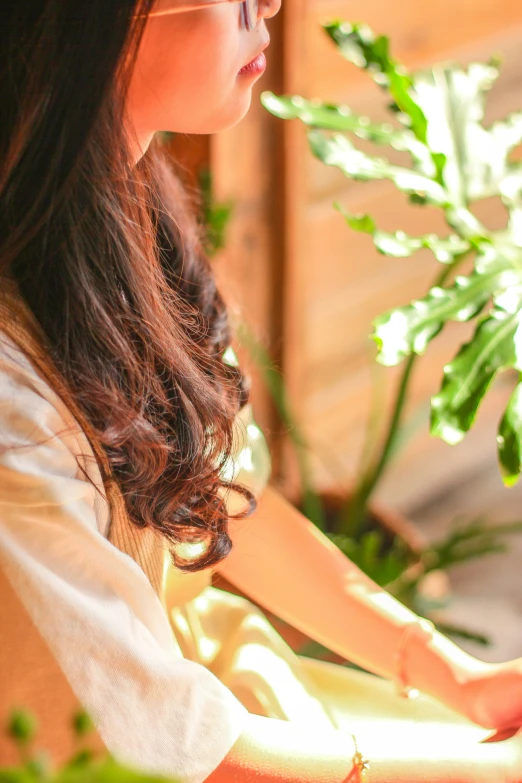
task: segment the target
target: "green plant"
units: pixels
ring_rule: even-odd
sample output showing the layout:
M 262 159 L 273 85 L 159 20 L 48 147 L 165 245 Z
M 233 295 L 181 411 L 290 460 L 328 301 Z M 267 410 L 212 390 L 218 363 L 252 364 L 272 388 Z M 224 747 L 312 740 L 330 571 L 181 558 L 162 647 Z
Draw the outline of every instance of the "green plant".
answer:
M 499 424 L 498 455 L 504 481 L 509 487 L 519 479 L 522 459 L 522 165 L 510 159 L 511 151 L 522 142 L 522 112 L 486 128 L 483 124 L 485 96 L 498 77 L 498 62 L 474 63 L 465 69 L 450 63 L 412 74 L 390 56 L 388 38 L 374 35 L 368 26 L 335 20 L 322 26 L 343 57 L 365 71 L 390 98 L 390 123 L 376 123 L 345 106 L 264 92 L 260 99 L 267 110 L 282 119 L 300 119 L 306 126 L 311 152 L 325 164 L 337 167 L 349 178 L 360 180 L 390 180 L 415 205 L 440 208 L 448 226 L 448 234 L 413 237 L 399 230 L 391 234 L 380 230 L 370 215 L 351 215 L 338 203 L 334 204 L 351 229 L 370 234 L 379 252 L 390 257 L 409 257 L 422 248 L 429 248 L 440 267 L 426 296 L 375 318 L 372 336 L 378 348 L 377 361 L 386 367 L 404 362 L 391 415 L 375 456 L 365 463 L 353 493 L 328 532 L 331 539 L 376 582 L 386 586 L 406 603 L 426 613 L 418 589 L 425 574 L 464 560 L 505 550 L 504 537 L 522 530 L 521 522 L 491 528 L 482 519 L 458 525 L 447 537 L 422 553 L 423 570 L 411 576 L 409 553 L 398 539 L 385 549 L 380 530 L 365 531 L 369 502 L 404 434 L 403 414 L 416 361 L 449 321 L 476 321 L 475 333 L 444 370 L 441 388 L 431 401 L 431 432 L 451 444 L 460 442 L 473 424 L 480 404 L 496 375 L 505 369 L 517 372 L 515 390 Z M 503 230 L 489 231 L 471 211 L 475 202 L 496 196 L 503 201 L 509 217 Z M 409 154 L 411 167 L 395 165 L 382 156 L 373 156 L 356 147 L 356 138 Z M 306 445 L 301 435 L 293 444 L 301 451 L 300 466 L 305 460 Z M 317 505 L 311 487 L 307 487 L 309 512 Z M 306 513 L 324 530 L 324 516 Z M 470 637 L 464 629 L 446 629 L 454 634 Z M 488 641 L 472 634 L 477 641 Z
M 246 324 L 242 323 L 238 328 L 238 338 L 246 347 L 259 369 L 279 415 L 284 424 L 297 456 L 302 488 L 301 508 L 304 514 L 336 544 L 343 553 L 377 584 L 385 588 L 407 606 L 424 616 L 429 616 L 438 603 L 427 598 L 423 585 L 425 578 L 429 575 L 478 558 L 505 552 L 507 548 L 506 537 L 522 532 L 522 522 L 518 521 L 492 526 L 484 519 L 456 520 L 449 532 L 414 556 L 404 541 L 398 535 L 388 544 L 385 532 L 377 527 L 348 534 L 342 530 L 344 511 L 327 527 L 326 512 L 322 499 L 314 488 L 309 465 L 310 446 L 293 412 L 283 378 L 264 347 Z M 445 625 L 437 621 L 437 626 L 443 633 L 485 645 L 489 644 L 488 638 L 467 628 Z M 299 651 L 303 654 L 321 656 L 326 649 L 314 642 Z M 418 555 L 420 568 L 414 567 Z
M 7 732 L 17 746 L 21 761 L 18 767 L 0 767 L 0 783 L 36 783 L 40 781 L 47 783 L 167 783 L 176 783 L 172 779 L 143 773 L 116 762 L 110 753 L 98 758 L 88 747 L 82 745 L 82 741 L 93 729 L 93 725 L 88 715 L 83 710 L 74 715 L 71 722 L 71 729 L 78 740 L 78 749 L 71 759 L 59 769 L 55 769 L 47 752 L 40 750 L 35 754 L 33 747 L 39 723 L 30 712 L 22 709 L 13 709 L 7 727 Z
M 224 202 L 219 202 L 215 200 L 212 190 L 212 176 L 210 171 L 204 168 L 199 171 L 199 183 L 202 196 L 202 212 L 200 220 L 205 230 L 205 250 L 208 256 L 212 258 L 215 254 L 225 246 L 225 233 L 227 225 L 232 215 L 234 207 L 234 202 L 230 201 Z
M 406 362 L 381 450 L 360 478 L 355 496 L 346 512 L 344 532 L 356 531 L 364 518 L 368 502 L 386 468 L 396 442 L 415 361 L 449 321 L 476 321 L 475 333 L 445 368 L 441 388 L 431 402 L 431 433 L 454 445 L 462 440 L 474 422 L 480 404 L 497 373 L 508 369 L 517 372 L 516 387 L 499 425 L 497 441 L 500 467 L 506 486 L 518 481 L 522 463 L 522 254 L 522 165 L 509 159 L 511 151 L 522 142 L 522 111 L 486 128 L 483 124 L 485 95 L 498 77 L 498 62 L 474 63 L 465 69 L 450 63 L 412 74 L 390 56 L 388 38 L 376 35 L 365 25 L 332 20 L 322 26 L 343 57 L 370 74 L 378 86 L 389 93 L 392 122 L 380 125 L 344 106 L 311 101 L 299 96 L 277 96 L 265 91 L 261 102 L 270 112 L 283 119 L 299 118 L 307 127 L 311 151 L 326 164 L 338 167 L 347 177 L 361 181 L 389 179 L 413 204 L 434 206 L 443 212 L 450 234 L 412 237 L 399 230 L 392 234 L 379 230 L 371 215 L 351 215 L 336 204 L 351 229 L 370 234 L 379 252 L 391 257 L 409 257 L 422 248 L 430 249 L 441 268 L 425 297 L 385 313 L 375 320 L 373 336 L 378 348 L 377 360 L 386 367 Z M 489 231 L 472 212 L 473 203 L 495 196 L 501 199 L 509 215 L 503 230 Z M 350 136 L 409 153 L 412 168 L 394 165 L 385 158 L 370 155 L 358 149 Z M 465 260 L 472 261 L 472 271 L 461 271 Z

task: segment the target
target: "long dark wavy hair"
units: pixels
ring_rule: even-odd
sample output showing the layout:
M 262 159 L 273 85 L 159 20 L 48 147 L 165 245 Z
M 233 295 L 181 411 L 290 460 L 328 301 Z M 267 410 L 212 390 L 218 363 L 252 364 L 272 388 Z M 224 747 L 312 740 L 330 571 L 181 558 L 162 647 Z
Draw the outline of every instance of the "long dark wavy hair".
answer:
M 249 500 L 249 508 L 233 518 L 249 516 L 256 508 L 256 499 L 245 486 L 221 480 L 220 473 L 231 454 L 234 417 L 249 398 L 249 378 L 221 359 L 232 338 L 228 314 L 202 247 L 201 232 L 182 186 L 156 145 L 134 166 L 124 120 L 126 90 L 152 0 L 3 0 L 0 30 L 0 275 L 11 276 L 43 330 L 54 364 L 103 445 L 133 523 L 158 529 L 171 543 L 175 565 L 191 572 L 216 564 L 229 553 L 228 516 L 222 490 L 236 490 Z M 205 541 L 204 553 L 191 561 L 176 554 L 176 544 Z

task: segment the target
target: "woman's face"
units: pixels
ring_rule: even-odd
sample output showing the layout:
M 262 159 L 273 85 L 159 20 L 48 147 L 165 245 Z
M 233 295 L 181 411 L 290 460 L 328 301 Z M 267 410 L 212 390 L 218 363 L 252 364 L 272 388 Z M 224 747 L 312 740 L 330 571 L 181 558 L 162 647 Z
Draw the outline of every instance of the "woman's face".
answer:
M 141 153 L 145 151 L 154 133 L 159 130 L 188 133 L 213 133 L 235 125 L 245 115 L 251 102 L 252 87 L 260 74 L 239 74 L 240 69 L 257 55 L 270 38 L 264 21 L 279 12 L 282 0 L 259 0 L 258 24 L 251 32 L 244 29 L 240 21 L 240 2 L 221 2 L 212 7 L 156 16 L 152 15 L 148 18 L 132 76 L 127 101 L 127 115 L 136 133 Z M 167 11 L 180 5 L 197 4 L 198 0 L 157 0 L 153 11 Z

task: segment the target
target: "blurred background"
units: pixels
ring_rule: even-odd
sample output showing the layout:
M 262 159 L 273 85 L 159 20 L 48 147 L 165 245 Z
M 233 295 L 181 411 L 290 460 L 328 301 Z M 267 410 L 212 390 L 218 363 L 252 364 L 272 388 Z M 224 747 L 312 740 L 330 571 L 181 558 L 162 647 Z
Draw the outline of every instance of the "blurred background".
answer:
M 371 214 L 385 231 L 403 229 L 414 236 L 442 230 L 441 210 L 411 206 L 389 182 L 355 182 L 311 155 L 304 125 L 297 120 L 281 121 L 266 110 L 259 101 L 262 90 L 346 105 L 377 120 L 385 120 L 388 100 L 367 75 L 342 59 L 320 25 L 328 18 L 367 23 L 376 33 L 389 35 L 393 56 L 415 70 L 446 61 L 487 61 L 492 54 L 502 56 L 501 76 L 488 98 L 486 124 L 522 108 L 522 9 L 518 0 L 435 0 L 431 3 L 311 0 L 284 0 L 280 14 L 267 23 L 271 38 L 267 70 L 254 86 L 251 110 L 239 126 L 211 137 L 174 135 L 167 142 L 176 166 L 186 185 L 197 192 L 203 171 L 210 174 L 213 201 L 231 206 L 222 246 L 212 258 L 221 289 L 239 319 L 249 327 L 280 373 L 292 413 L 308 444 L 311 478 L 316 492 L 348 491 L 356 477 L 370 421 L 389 414 L 401 369 L 377 366 L 375 345 L 369 338 L 372 320 L 382 312 L 423 295 L 434 277 L 434 261 L 428 249 L 406 259 L 389 259 L 376 251 L 370 236 L 352 231 L 332 204 L 337 200 L 352 213 Z M 430 542 L 449 530 L 456 520 L 483 517 L 492 524 L 522 520 L 522 483 L 506 489 L 498 471 L 495 441 L 499 419 L 513 387 L 512 376 L 501 376 L 485 399 L 473 428 L 461 444 L 452 447 L 429 434 L 429 400 L 439 390 L 443 368 L 470 333 L 470 325 L 451 323 L 416 364 L 405 412 L 401 445 L 376 490 L 374 502 L 407 519 Z M 468 641 L 469 650 L 492 661 L 522 655 L 522 535 L 510 538 L 507 552 L 472 560 L 452 569 L 449 620 L 491 633 L 489 649 Z M 243 341 L 233 344 L 239 360 L 253 378 L 252 401 L 254 416 L 270 446 L 273 467 L 271 483 L 296 504 L 302 491 L 298 459 L 265 378 Z M 475 212 L 489 229 L 500 227 L 507 218 L 499 199 L 482 202 Z

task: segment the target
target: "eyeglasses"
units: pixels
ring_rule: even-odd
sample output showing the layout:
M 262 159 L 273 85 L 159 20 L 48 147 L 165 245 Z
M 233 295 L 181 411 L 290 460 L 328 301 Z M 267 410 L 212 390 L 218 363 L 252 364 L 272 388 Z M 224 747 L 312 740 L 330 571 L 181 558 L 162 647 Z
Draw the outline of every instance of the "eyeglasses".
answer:
M 188 3 L 182 2 L 178 5 L 167 8 L 150 11 L 147 17 L 156 17 L 169 15 L 213 6 L 225 2 L 240 3 L 241 23 L 247 31 L 252 31 L 257 26 L 258 12 L 258 0 L 202 0 L 196 3 L 192 2 Z

